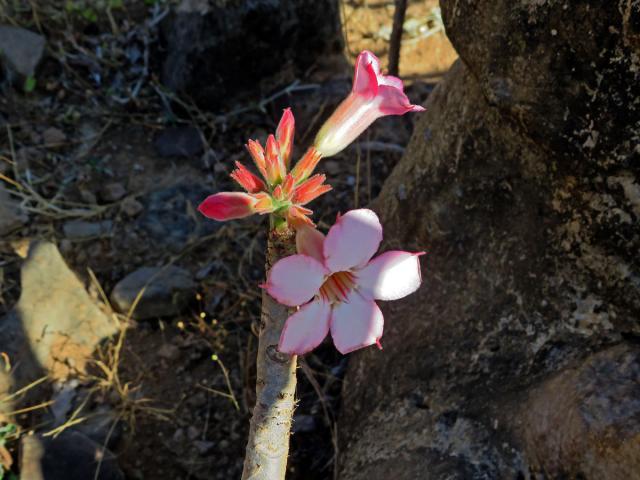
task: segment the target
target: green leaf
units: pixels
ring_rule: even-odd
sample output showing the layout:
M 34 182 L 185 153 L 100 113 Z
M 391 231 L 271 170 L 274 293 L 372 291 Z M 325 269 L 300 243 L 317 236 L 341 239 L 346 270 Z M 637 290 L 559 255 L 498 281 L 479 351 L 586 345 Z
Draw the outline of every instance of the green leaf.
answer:
M 97 22 L 97 15 L 95 11 L 93 9 L 89 8 L 85 8 L 82 12 L 82 16 L 87 20 L 93 23 Z
M 114 9 L 118 9 L 123 8 L 123 0 L 109 0 L 109 4 L 110 8 Z
M 25 79 L 24 86 L 24 92 L 29 93 L 33 92 L 37 84 L 37 80 L 33 76 L 29 76 Z

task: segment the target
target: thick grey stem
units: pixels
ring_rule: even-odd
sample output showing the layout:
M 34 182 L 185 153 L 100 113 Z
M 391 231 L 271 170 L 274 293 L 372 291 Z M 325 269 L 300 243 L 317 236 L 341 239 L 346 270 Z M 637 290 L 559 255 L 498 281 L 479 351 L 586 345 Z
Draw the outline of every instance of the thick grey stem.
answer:
M 257 360 L 256 401 L 251 422 L 242 478 L 244 480 L 280 480 L 285 478 L 292 418 L 295 404 L 296 371 L 296 357 L 278 353 L 277 346 L 282 329 L 291 309 L 278 303 L 264 291 L 262 297 L 262 307 Z M 272 229 L 269 235 L 267 250 L 266 266 L 267 272 L 275 262 L 281 258 L 295 253 L 295 235 L 290 229 L 280 233 Z

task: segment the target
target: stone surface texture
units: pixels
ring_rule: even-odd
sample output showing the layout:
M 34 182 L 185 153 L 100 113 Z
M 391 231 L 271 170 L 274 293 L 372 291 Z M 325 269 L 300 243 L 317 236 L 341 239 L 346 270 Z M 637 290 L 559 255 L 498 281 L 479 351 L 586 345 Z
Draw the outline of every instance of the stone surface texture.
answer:
M 569 478 L 598 479 L 639 478 L 640 418 L 638 411 L 638 364 L 640 328 L 640 194 L 640 5 L 633 1 L 443 0 L 441 4 L 447 32 L 461 59 L 431 95 L 406 152 L 374 204 L 385 226 L 385 248 L 428 250 L 423 262 L 424 285 L 415 295 L 383 306 L 386 321 L 383 353 L 371 348 L 352 356 L 345 381 L 340 444 L 340 479 L 349 480 Z
M 21 269 L 21 294 L 18 302 L 12 311 L 0 321 L 0 350 L 8 354 L 14 367 L 12 371 L 13 380 L 18 386 L 27 380 L 33 380 L 36 374 L 44 372 L 55 378 L 64 378 L 71 372 L 84 370 L 86 363 L 99 343 L 117 331 L 117 323 L 100 309 L 94 300 L 88 295 L 83 284 L 67 266 L 55 245 L 44 241 L 31 243 L 28 255 Z
M 126 315 L 134 304 L 135 308 L 132 315 L 135 319 L 146 319 L 170 316 L 179 314 L 188 303 L 195 295 L 196 284 L 190 272 L 175 266 L 171 265 L 166 267 L 142 267 L 131 273 L 117 283 L 111 294 L 111 300 L 114 306 Z M 139 300 L 135 303 L 137 298 L 140 294 Z
M 214 106 L 230 99 L 232 95 L 251 93 L 259 95 L 263 81 L 279 77 L 280 81 L 292 81 L 311 66 L 320 56 L 341 51 L 342 43 L 338 4 L 337 0 L 182 0 L 162 26 L 167 47 L 162 76 L 164 84 L 173 90 L 187 93 L 199 103 Z

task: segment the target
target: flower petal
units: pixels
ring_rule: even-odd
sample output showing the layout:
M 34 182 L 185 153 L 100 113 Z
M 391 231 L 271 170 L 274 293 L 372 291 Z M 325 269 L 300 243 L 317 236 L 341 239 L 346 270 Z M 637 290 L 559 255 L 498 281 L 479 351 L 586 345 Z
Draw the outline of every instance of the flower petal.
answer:
M 329 231 L 323 246 L 325 265 L 331 272 L 343 271 L 366 264 L 376 252 L 382 239 L 382 227 L 377 216 L 371 209 L 357 209 L 348 212 L 339 218 Z
M 378 92 L 379 59 L 372 53 L 366 50 L 361 52 L 357 58 L 355 66 L 355 71 L 352 90 L 355 93 L 369 97 L 374 97 Z
M 204 215 L 209 218 L 221 221 L 246 217 L 255 213 L 254 207 L 257 201 L 254 197 L 248 194 L 239 192 L 221 192 L 208 197 L 198 206 L 198 210 Z
M 367 298 L 382 300 L 394 300 L 402 298 L 412 293 L 418 289 L 421 283 L 421 278 L 419 257 L 422 253 L 414 253 L 402 251 L 388 251 L 371 260 L 366 266 L 356 272 L 358 289 Z
M 331 313 L 331 307 L 329 303 L 319 299 L 308 303 L 301 308 L 287 319 L 278 344 L 278 350 L 283 353 L 301 355 L 312 350 L 320 344 L 329 332 L 329 328 Z
M 343 355 L 355 350 L 375 344 L 382 337 L 384 321 L 382 312 L 374 301 L 366 299 L 356 292 L 352 292 L 345 302 L 341 302 L 335 305 L 332 310 L 330 327 L 333 340 L 336 347 Z
M 307 255 L 315 259 L 324 264 L 323 249 L 323 244 L 325 237 L 322 233 L 315 228 L 309 225 L 303 224 L 296 229 L 296 245 L 298 253 L 301 254 Z
M 265 287 L 270 295 L 282 304 L 290 306 L 296 306 L 304 304 L 312 298 L 318 291 L 324 281 L 326 273 L 328 273 L 323 265 L 312 257 L 298 254 L 286 257 L 280 260 L 273 266 L 269 272 Z
M 379 101 L 379 110 L 382 115 L 402 115 L 409 112 L 418 112 L 426 110 L 418 105 L 412 105 L 402 89 L 391 85 L 380 85 L 378 93 Z

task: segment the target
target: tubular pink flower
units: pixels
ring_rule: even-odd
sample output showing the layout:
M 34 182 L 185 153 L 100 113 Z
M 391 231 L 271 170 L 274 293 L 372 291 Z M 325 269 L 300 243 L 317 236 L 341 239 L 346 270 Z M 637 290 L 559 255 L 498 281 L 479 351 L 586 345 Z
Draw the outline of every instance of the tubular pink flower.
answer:
M 382 239 L 382 228 L 375 213 L 368 209 L 351 210 L 339 218 L 326 236 L 314 229 L 304 226 L 298 229 L 297 244 L 299 254 L 286 257 L 275 264 L 269 273 L 265 288 L 279 302 L 289 306 L 302 306 L 298 311 L 287 319 L 278 347 L 281 352 L 300 355 L 308 352 L 320 344 L 330 330 L 336 348 L 343 354 L 374 344 L 378 344 L 383 332 L 384 317 L 374 300 L 393 300 L 401 298 L 417 290 L 421 283 L 419 257 L 422 253 L 391 251 L 372 259 Z
M 198 210 L 204 215 L 209 218 L 221 221 L 246 217 L 257 212 L 255 206 L 258 200 L 250 194 L 238 192 L 224 192 L 208 196 L 199 206 Z
M 352 90 L 348 97 L 342 102 L 321 128 L 315 140 L 314 145 L 318 152 L 324 157 L 332 156 L 340 152 L 356 139 L 369 125 L 382 116 L 391 115 L 402 115 L 406 113 L 424 111 L 423 107 L 411 104 L 403 90 L 403 81 L 396 77 L 383 75 L 380 71 L 378 58 L 372 53 L 365 50 L 357 57 Z

